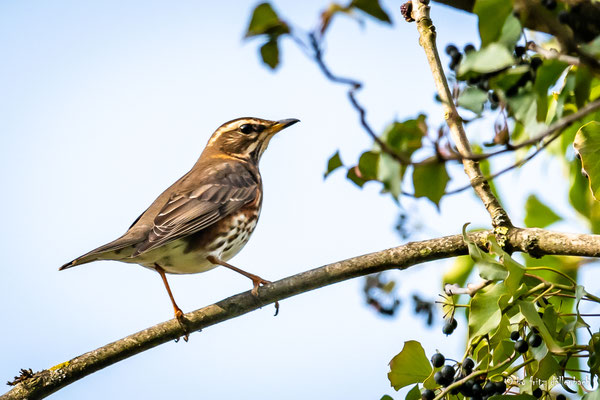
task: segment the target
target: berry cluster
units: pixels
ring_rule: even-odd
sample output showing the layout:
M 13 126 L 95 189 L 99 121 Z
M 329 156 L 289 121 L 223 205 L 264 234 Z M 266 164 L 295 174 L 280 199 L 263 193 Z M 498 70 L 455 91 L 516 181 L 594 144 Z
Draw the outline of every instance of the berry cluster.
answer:
M 596 38 L 600 33 L 600 24 L 597 22 L 600 21 L 600 6 L 591 2 L 582 2 L 577 4 L 576 4 L 568 10 L 563 10 L 558 13 L 558 18 L 561 23 L 567 25 L 573 32 L 576 41 L 583 42 L 589 42 Z
M 526 339 L 521 338 L 520 334 L 517 330 L 510 333 L 511 340 L 515 341 L 514 347 L 517 352 L 522 354 L 528 351 L 530 346 L 533 348 L 537 348 L 541 345 L 543 341 L 536 328 L 532 328 Z
M 450 44 L 446 46 L 445 51 L 451 58 L 451 62 L 449 64 L 449 69 L 456 71 L 461 61 L 463 56 L 456 46 L 454 44 Z M 475 50 L 475 46 L 471 44 L 467 44 L 463 49 L 464 54 L 468 53 Z
M 434 381 L 443 387 L 447 387 L 454 383 L 459 382 L 472 373 L 475 367 L 474 361 L 467 357 L 461 364 L 454 367 L 450 365 L 444 365 L 446 361 L 444 355 L 438 352 L 432 356 L 431 360 L 433 367 L 442 369 L 434 373 Z M 498 381 L 487 380 L 479 378 L 469 379 L 449 392 L 453 395 L 461 394 L 466 397 L 476 400 L 483 400 L 495 395 L 503 394 L 507 389 L 506 383 L 502 380 Z M 426 400 L 432 400 L 435 396 L 435 391 L 428 389 L 422 391 L 421 399 Z

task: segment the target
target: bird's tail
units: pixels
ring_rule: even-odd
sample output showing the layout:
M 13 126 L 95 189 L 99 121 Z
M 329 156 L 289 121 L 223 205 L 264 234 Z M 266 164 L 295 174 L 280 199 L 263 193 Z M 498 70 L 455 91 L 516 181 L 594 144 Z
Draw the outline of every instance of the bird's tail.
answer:
M 124 258 L 130 255 L 124 253 L 131 253 L 123 250 L 138 242 L 138 238 L 122 236 L 114 241 L 97 248 L 63 265 L 59 269 L 59 271 L 71 268 L 75 266 L 92 262 L 97 260 L 118 259 Z
M 60 271 L 70 268 L 97 260 L 99 258 L 91 258 L 91 257 L 86 259 L 86 255 L 79 257 L 63 265 L 59 268 L 59 272 Z

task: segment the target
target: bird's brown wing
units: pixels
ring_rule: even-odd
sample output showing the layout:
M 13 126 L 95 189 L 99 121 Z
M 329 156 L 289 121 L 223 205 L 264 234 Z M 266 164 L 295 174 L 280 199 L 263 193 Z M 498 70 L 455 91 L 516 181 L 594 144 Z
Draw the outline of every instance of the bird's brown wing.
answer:
M 257 196 L 259 183 L 250 171 L 242 164 L 224 163 L 211 168 L 202 178 L 197 187 L 174 193 L 155 218 L 153 227 L 144 241 L 136 245 L 133 257 L 149 251 L 175 240 L 199 231 L 205 228 L 254 200 Z

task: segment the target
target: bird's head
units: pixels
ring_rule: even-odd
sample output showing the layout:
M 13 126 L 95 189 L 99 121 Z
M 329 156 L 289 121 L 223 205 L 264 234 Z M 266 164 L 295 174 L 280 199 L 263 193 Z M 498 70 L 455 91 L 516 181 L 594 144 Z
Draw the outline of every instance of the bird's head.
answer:
M 216 130 L 211 137 L 208 143 L 205 151 L 224 153 L 236 157 L 245 159 L 257 163 L 268 145 L 271 138 L 278 132 L 298 122 L 298 119 L 286 119 L 277 121 L 273 121 L 256 118 L 239 118 L 225 123 Z

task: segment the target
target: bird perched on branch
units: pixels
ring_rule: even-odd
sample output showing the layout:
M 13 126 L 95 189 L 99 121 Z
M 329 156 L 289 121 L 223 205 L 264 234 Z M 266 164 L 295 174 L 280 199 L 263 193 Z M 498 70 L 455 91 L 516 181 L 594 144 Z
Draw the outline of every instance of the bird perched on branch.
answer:
M 191 170 L 162 193 L 141 216 L 137 218 L 125 234 L 117 239 L 85 254 L 62 266 L 61 270 L 98 260 L 114 260 L 138 264 L 157 271 L 161 276 L 172 303 L 176 318 L 182 323 L 183 313 L 175 301 L 166 278 L 166 273 L 183 274 L 205 272 L 219 265 L 229 268 L 251 279 L 253 283 L 252 293 L 257 295 L 258 287 L 269 282 L 256 275 L 249 273 L 231 265 L 226 262 L 237 254 L 247 242 L 256 225 L 260 213 L 262 200 L 262 182 L 258 167 L 260 159 L 274 134 L 300 121 L 296 119 L 272 121 L 255 118 L 240 118 L 224 123 L 214 132 L 200 157 Z

